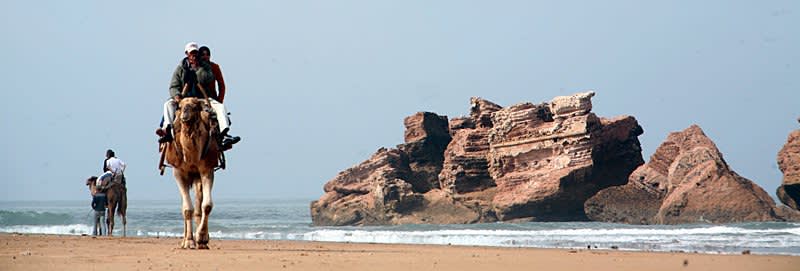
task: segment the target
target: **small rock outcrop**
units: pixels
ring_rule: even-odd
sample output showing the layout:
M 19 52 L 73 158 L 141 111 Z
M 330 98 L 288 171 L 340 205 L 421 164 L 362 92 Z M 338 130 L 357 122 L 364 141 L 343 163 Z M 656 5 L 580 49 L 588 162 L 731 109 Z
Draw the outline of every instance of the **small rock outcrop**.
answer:
M 602 189 L 625 184 L 630 173 L 643 163 L 638 136 L 644 132 L 634 118 L 627 116 L 607 119 L 591 114 L 593 91 L 569 96 L 556 97 L 552 101 L 540 104 L 522 103 L 505 108 L 480 98 L 472 98 L 469 117 L 454 118 L 448 122 L 446 117 L 427 112 L 415 114 L 405 119 L 405 142 L 394 149 L 380 149 L 367 161 L 341 172 L 324 186 L 325 195 L 310 205 L 313 225 L 376 225 L 418 223 L 468 223 L 517 220 L 556 221 L 587 219 L 583 206 L 586 200 Z
M 408 180 L 414 175 L 409 165 L 409 158 L 407 154 L 397 149 L 389 149 L 381 148 L 368 160 L 354 167 L 341 172 L 324 186 L 325 194 L 318 200 L 311 203 L 312 221 L 314 225 L 376 225 L 430 223 L 445 224 L 456 224 L 473 223 L 477 221 L 479 214 L 455 201 L 448 195 L 438 190 L 425 193 L 416 192 Z
M 626 185 L 609 188 L 599 192 L 585 203 L 585 210 L 590 219 L 597 221 L 638 224 L 720 223 L 727 223 L 749 221 L 770 221 L 783 220 L 772 199 L 762 188 L 731 170 L 715 145 L 703 132 L 699 126 L 694 125 L 682 131 L 671 133 L 652 156 L 649 162 L 636 169 L 630 176 Z
M 779 168 L 783 174 L 783 179 L 782 183 L 777 190 L 777 196 L 782 203 L 795 210 L 800 210 L 800 130 L 796 130 L 791 132 L 787 140 L 787 142 L 779 152 L 777 159 Z

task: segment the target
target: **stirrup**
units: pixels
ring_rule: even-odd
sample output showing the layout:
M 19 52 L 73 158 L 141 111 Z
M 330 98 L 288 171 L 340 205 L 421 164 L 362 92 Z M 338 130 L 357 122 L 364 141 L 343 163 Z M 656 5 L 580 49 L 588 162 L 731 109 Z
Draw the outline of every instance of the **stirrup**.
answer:
M 219 156 L 218 167 L 215 168 L 215 171 L 218 170 L 222 169 L 223 171 L 226 167 L 226 159 L 224 154 L 225 153 L 221 151 Z

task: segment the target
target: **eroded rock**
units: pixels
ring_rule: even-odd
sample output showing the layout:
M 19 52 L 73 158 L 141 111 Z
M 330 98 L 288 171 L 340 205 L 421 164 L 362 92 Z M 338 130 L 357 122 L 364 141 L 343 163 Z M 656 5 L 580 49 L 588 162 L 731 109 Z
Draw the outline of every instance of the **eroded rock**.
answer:
M 424 193 L 435 188 L 439 188 L 439 178 L 438 176 L 442 169 L 444 158 L 443 154 L 445 149 L 452 139 L 449 130 L 447 117 L 428 112 L 420 112 L 405 118 L 404 123 L 406 128 L 405 133 L 405 144 L 397 145 L 398 149 L 407 154 L 409 162 L 410 174 L 405 180 L 412 185 L 415 192 Z
M 487 155 L 489 148 L 488 134 L 493 125 L 491 115 L 502 108 L 498 105 L 480 98 L 474 97 L 471 100 L 471 108 L 470 117 L 452 119 L 450 123 L 450 128 L 453 139 L 447 147 L 444 153 L 444 164 L 439 175 L 440 187 L 451 194 L 458 194 L 477 191 L 496 186 L 488 171 Z
M 430 113 L 418 113 L 406 118 L 405 143 L 392 150 L 380 150 L 368 160 L 341 173 L 325 185 L 325 194 L 310 206 L 314 225 L 356 225 L 422 223 L 471 223 L 497 221 L 547 221 L 586 220 L 583 203 L 602 188 L 625 184 L 630 173 L 643 162 L 638 137 L 643 131 L 633 117 L 601 118 L 591 113 L 593 91 L 569 96 L 556 97 L 552 101 L 540 104 L 524 103 L 505 108 L 481 98 L 471 98 L 470 116 L 455 118 L 448 123 L 446 118 Z
M 782 184 L 777 188 L 777 195 L 782 203 L 795 210 L 800 210 L 800 130 L 791 131 L 786 143 L 779 152 L 777 158 L 779 168 L 783 174 Z
M 643 162 L 638 137 L 643 131 L 634 118 L 626 116 L 603 120 L 590 112 L 593 91 L 564 97 L 557 97 L 553 102 L 540 104 L 522 103 L 499 110 L 493 114 L 494 126 L 489 133 L 489 143 L 491 147 L 487 156 L 490 162 L 489 171 L 498 186 L 498 191 L 493 202 L 499 220 L 508 220 L 528 217 L 533 220 L 550 221 L 586 220 L 583 205 L 586 200 L 600 190 L 612 186 L 625 184 L 630 173 Z
M 587 214 L 592 220 L 638 224 L 718 223 L 726 223 L 750 221 L 769 221 L 782 220 L 780 215 L 776 214 L 774 202 L 764 190 L 749 180 L 740 176 L 730 169 L 715 145 L 703 132 L 699 126 L 694 125 L 680 132 L 671 133 L 666 140 L 655 152 L 648 163 L 638 168 L 630 177 L 627 185 L 602 190 L 586 202 L 585 207 Z

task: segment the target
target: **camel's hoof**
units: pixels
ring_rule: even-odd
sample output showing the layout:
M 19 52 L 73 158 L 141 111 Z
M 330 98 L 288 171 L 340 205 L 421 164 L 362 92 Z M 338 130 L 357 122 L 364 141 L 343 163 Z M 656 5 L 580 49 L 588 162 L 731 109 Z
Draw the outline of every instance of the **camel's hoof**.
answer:
M 184 249 L 191 249 L 195 247 L 194 241 L 190 241 L 184 240 L 179 244 L 179 248 Z
M 206 238 L 200 238 L 202 239 L 197 241 L 198 247 L 198 249 L 209 249 L 208 245 L 209 241 L 206 236 Z

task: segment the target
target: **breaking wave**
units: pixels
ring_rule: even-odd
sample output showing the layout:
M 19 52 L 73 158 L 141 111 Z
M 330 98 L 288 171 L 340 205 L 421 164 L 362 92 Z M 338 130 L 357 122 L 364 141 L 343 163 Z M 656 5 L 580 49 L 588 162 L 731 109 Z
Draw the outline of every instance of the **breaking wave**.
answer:
M 66 224 L 75 222 L 73 216 L 68 214 L 47 212 L 27 211 L 8 211 L 0 210 L 0 226 L 13 225 L 43 225 Z
M 562 248 L 590 248 L 630 250 L 698 252 L 703 253 L 740 253 L 746 249 L 755 254 L 777 254 L 800 255 L 800 223 L 782 222 L 744 223 L 715 225 L 703 224 L 675 225 L 630 225 L 592 222 L 520 223 L 498 223 L 463 225 L 417 225 L 350 227 L 312 227 L 306 201 L 234 201 L 227 204 L 223 201 L 215 210 L 209 225 L 212 238 L 227 239 L 291 240 L 335 242 L 422 244 L 513 247 Z M 77 202 L 0 203 L 0 232 L 13 233 L 80 235 L 92 233 L 90 211 L 85 201 Z M 145 237 L 180 237 L 182 233 L 181 217 L 176 202 L 139 202 L 128 209 L 127 235 Z M 121 233 L 121 227 L 115 227 L 115 234 Z

